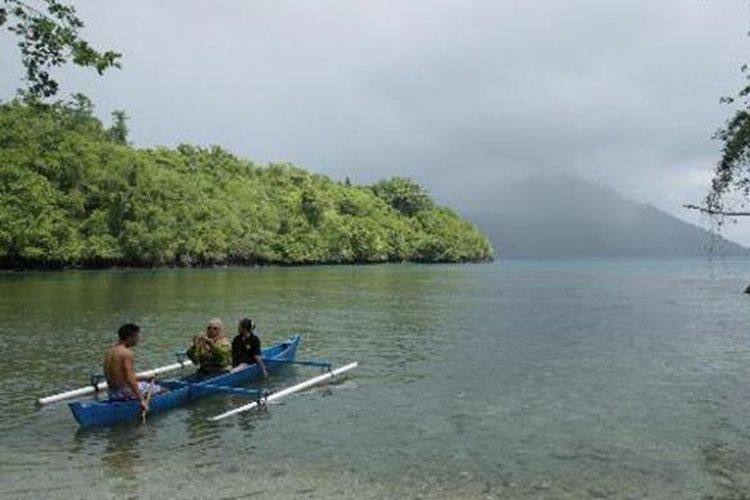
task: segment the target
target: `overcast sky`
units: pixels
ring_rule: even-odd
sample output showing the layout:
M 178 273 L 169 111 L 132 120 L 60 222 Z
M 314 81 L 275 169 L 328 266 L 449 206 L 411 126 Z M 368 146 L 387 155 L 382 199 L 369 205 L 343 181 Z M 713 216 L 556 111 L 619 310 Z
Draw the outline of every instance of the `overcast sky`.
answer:
M 720 145 L 709 138 L 729 113 L 717 99 L 736 90 L 742 82 L 739 67 L 747 61 L 749 14 L 746 0 L 554 0 L 294 1 L 80 0 L 74 2 L 86 24 L 85 35 L 99 46 L 123 52 L 123 68 L 101 77 L 72 69 L 61 74 L 67 92 L 79 90 L 91 96 L 104 117 L 113 109 L 125 109 L 131 117 L 132 140 L 136 145 L 219 144 L 258 162 L 289 161 L 330 176 L 364 182 L 391 175 L 412 176 L 442 200 L 466 212 L 484 211 L 501 185 L 522 174 L 569 173 L 609 185 L 629 197 L 693 221 L 701 221 L 680 207 L 685 203 L 701 201 Z M 0 42 L 0 96 L 7 97 L 18 87 L 21 69 L 7 33 Z M 750 244 L 750 221 L 728 231 L 728 235 Z

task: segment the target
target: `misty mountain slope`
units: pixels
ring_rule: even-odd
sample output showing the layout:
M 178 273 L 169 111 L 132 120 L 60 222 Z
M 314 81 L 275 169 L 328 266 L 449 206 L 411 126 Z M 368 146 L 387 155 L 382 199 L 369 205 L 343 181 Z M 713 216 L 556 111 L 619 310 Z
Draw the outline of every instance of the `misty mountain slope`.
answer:
M 491 239 L 500 258 L 565 258 L 588 257 L 694 257 L 711 255 L 728 256 L 750 256 L 750 250 L 668 214 L 652 206 L 631 201 L 609 188 L 571 177 L 557 177 L 522 181 L 502 186 L 490 210 L 472 217 Z

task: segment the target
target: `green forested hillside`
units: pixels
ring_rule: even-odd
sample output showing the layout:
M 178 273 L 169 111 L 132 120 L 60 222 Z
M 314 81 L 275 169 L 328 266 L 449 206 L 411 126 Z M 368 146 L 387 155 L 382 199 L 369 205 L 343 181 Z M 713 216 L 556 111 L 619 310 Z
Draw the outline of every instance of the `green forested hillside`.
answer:
M 126 144 L 127 131 L 122 114 L 109 129 L 94 117 L 90 101 L 80 95 L 73 103 L 32 106 L 17 101 L 0 105 L 0 268 L 128 265 L 149 266 L 165 265 L 355 263 L 397 261 L 442 262 L 477 261 L 492 258 L 491 244 L 476 227 L 446 208 L 436 206 L 420 187 L 400 177 L 370 186 L 349 185 L 285 164 L 260 166 L 239 158 L 218 147 L 202 148 L 186 145 L 175 148 L 137 149 Z

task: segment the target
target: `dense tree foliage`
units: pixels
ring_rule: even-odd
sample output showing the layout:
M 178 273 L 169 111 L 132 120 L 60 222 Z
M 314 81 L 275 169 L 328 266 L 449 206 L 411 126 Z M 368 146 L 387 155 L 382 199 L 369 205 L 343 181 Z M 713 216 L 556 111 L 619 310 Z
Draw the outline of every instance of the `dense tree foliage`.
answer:
M 51 74 L 52 69 L 71 62 L 78 66 L 94 68 L 99 74 L 103 74 L 108 68 L 119 67 L 120 54 L 113 51 L 98 51 L 81 37 L 79 31 L 84 25 L 76 13 L 74 7 L 57 0 L 0 0 L 0 27 L 4 27 L 17 37 L 27 87 L 20 92 L 29 100 L 38 100 L 53 96 L 58 92 L 59 86 Z
M 128 146 L 124 112 L 114 114 L 114 126 L 107 128 L 94 116 L 91 102 L 79 94 L 72 103 L 39 106 L 16 101 L 0 105 L 0 266 L 5 267 L 36 267 L 138 265 L 144 266 L 276 263 L 285 264 L 410 261 L 433 262 L 477 261 L 491 258 L 492 246 L 476 227 L 446 208 L 436 206 L 420 186 L 400 177 L 368 187 L 336 182 L 287 164 L 260 166 L 236 157 L 219 147 L 203 148 L 185 145 L 175 148 L 138 149 Z

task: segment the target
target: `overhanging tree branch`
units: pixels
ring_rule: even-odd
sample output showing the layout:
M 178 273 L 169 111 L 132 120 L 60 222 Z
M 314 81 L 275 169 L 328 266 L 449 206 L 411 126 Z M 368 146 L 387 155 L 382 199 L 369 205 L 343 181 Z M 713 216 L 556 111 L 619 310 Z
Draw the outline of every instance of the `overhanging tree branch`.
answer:
M 76 13 L 74 7 L 59 0 L 37 0 L 38 8 L 32 5 L 27 0 L 0 0 L 0 25 L 18 38 L 18 46 L 25 71 L 26 88 L 19 93 L 32 100 L 44 99 L 55 95 L 60 87 L 51 74 L 52 70 L 69 62 L 79 66 L 92 68 L 100 74 L 113 67 L 120 67 L 120 54 L 113 51 L 98 51 L 79 35 L 84 25 Z
M 682 207 L 693 210 L 696 210 L 709 215 L 724 216 L 735 217 L 739 217 L 750 216 L 750 212 L 736 211 L 725 211 L 716 209 L 712 209 L 691 204 L 687 204 Z

